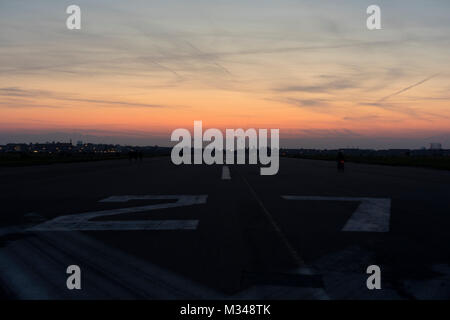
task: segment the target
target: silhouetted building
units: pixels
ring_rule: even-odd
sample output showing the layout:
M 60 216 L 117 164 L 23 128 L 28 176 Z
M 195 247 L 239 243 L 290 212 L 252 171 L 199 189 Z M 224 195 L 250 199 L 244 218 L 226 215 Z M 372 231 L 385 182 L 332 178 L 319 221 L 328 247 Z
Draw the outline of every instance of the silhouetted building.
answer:
M 430 143 L 430 150 L 441 150 L 442 148 L 442 147 L 441 143 Z

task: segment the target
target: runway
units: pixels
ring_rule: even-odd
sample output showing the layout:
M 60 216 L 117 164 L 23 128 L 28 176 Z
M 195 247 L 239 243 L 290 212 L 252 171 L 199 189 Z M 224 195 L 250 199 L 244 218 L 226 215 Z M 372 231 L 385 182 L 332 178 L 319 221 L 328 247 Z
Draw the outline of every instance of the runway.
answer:
M 273 176 L 260 176 L 259 166 L 245 165 L 173 165 L 167 156 L 135 162 L 118 160 L 17 168 L 0 168 L 0 293 L 2 299 L 450 299 L 450 205 L 450 172 L 418 168 L 380 166 L 347 163 L 345 173 L 337 172 L 334 162 L 281 158 L 279 173 Z M 366 268 L 371 265 L 381 266 L 382 290 L 368 290 Z M 81 270 L 82 290 L 67 290 L 68 265 L 78 265 Z

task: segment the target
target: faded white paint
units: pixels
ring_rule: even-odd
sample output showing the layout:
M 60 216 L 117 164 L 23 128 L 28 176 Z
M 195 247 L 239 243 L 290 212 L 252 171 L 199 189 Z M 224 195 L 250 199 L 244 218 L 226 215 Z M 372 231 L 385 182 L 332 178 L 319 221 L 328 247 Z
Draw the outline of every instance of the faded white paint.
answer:
M 223 166 L 222 169 L 222 180 L 229 180 L 231 179 L 230 170 L 228 166 Z
M 103 221 L 90 221 L 91 219 L 108 216 L 133 213 L 143 212 L 160 209 L 172 208 L 206 203 L 207 195 L 200 195 L 196 196 L 190 195 L 153 195 L 131 196 L 128 195 L 124 196 L 114 196 L 101 200 L 101 202 L 126 202 L 132 200 L 166 200 L 177 199 L 177 202 L 115 209 L 89 212 L 60 216 L 48 221 L 28 229 L 30 231 L 72 231 L 79 230 L 83 231 L 94 230 L 187 230 L 193 230 L 197 228 L 198 224 L 198 220 L 147 220 Z

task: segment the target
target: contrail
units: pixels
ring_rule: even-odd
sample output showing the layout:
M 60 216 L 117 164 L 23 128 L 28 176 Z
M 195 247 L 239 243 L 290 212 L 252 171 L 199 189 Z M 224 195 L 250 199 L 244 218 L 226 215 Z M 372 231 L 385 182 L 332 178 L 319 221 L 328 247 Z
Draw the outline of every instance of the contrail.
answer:
M 400 94 L 411 89 L 420 85 L 435 77 L 439 75 L 439 73 L 438 73 L 421 80 L 421 81 L 409 86 L 398 91 L 394 93 L 377 100 L 377 103 L 382 102 L 392 97 Z
M 201 55 L 205 57 L 211 56 L 209 57 L 213 58 L 211 60 L 211 62 L 225 73 L 229 75 L 230 76 L 232 76 L 231 72 L 217 61 L 213 61 L 215 60 L 215 56 L 214 55 L 206 54 L 199 49 L 191 43 L 189 41 L 185 41 L 190 47 L 196 51 Z

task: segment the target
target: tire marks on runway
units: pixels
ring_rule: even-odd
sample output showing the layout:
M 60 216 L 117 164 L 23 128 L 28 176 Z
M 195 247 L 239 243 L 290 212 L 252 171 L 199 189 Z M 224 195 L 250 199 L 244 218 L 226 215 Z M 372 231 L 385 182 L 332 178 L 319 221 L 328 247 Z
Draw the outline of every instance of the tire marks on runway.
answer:
M 41 232 L 31 237 L 16 241 L 5 248 L 0 252 L 0 277 L 3 284 L 20 299 L 134 299 L 138 298 L 153 299 L 214 299 L 221 298 L 220 294 L 211 289 L 198 284 L 190 280 L 163 269 L 149 262 L 145 262 L 121 251 L 110 247 L 79 232 Z M 67 290 L 66 285 L 66 267 L 72 264 L 78 264 L 82 270 L 82 290 Z
M 184 299 L 296 299 L 327 299 L 323 289 L 276 285 L 254 285 L 237 294 L 229 296 L 148 262 L 102 243 L 80 232 L 49 232 L 29 233 L 28 237 L 10 243 L 0 251 L 0 278 L 2 285 L 18 299 L 167 299 L 171 300 Z M 73 264 L 79 265 L 82 271 L 82 290 L 67 290 L 66 285 L 66 267 Z

